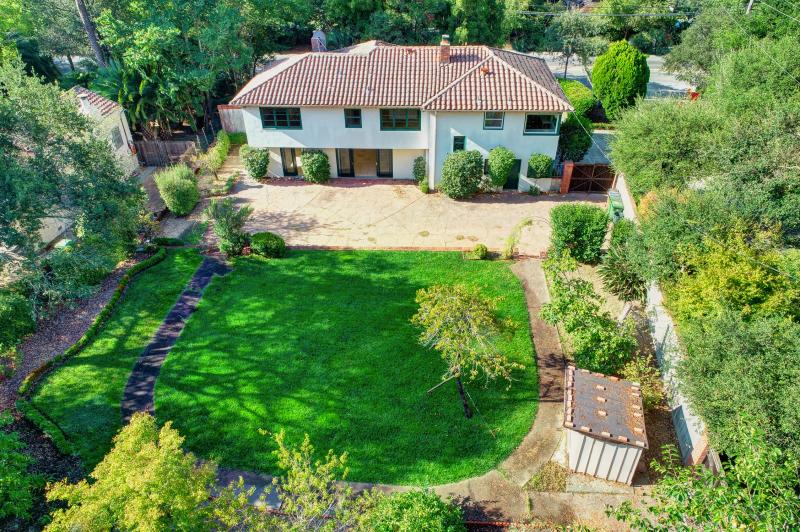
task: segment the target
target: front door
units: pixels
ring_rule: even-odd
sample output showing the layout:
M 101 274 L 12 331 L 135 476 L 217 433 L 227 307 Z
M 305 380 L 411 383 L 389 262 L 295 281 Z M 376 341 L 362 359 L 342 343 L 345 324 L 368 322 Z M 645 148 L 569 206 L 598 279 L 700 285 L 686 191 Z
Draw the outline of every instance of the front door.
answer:
M 377 159 L 377 177 L 393 177 L 393 164 L 392 157 L 393 155 L 392 150 L 386 150 L 382 149 L 378 150 Z
M 298 176 L 297 158 L 298 156 L 297 149 L 293 148 L 281 148 L 280 150 L 282 162 L 284 176 Z
M 521 159 L 515 159 L 514 164 L 511 169 L 505 184 L 503 188 L 507 190 L 517 190 L 519 183 L 519 177 L 521 166 Z
M 337 165 L 337 172 L 339 177 L 354 177 L 355 174 L 354 169 L 354 149 L 336 149 Z

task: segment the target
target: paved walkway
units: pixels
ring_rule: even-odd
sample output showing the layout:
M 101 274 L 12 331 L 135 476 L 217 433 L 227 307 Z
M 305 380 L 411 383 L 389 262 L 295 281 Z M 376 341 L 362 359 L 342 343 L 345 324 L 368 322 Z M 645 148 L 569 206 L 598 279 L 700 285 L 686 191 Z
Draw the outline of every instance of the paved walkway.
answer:
M 134 412 L 143 411 L 154 415 L 154 386 L 162 365 L 171 348 L 176 342 L 185 325 L 186 321 L 196 308 L 204 290 L 214 275 L 226 275 L 231 269 L 222 259 L 214 256 L 207 256 L 203 261 L 148 345 L 137 361 L 125 387 L 121 407 L 123 420 L 127 422 Z

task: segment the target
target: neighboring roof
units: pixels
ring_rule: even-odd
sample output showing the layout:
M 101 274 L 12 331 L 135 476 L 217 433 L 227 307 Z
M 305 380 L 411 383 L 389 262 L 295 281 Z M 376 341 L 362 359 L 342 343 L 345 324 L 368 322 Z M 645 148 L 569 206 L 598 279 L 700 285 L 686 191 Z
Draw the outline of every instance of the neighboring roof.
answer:
M 649 448 L 644 421 L 640 384 L 569 366 L 565 375 L 565 407 L 564 426 L 573 430 L 585 433 L 597 438 L 644 448 Z
M 100 115 L 103 117 L 107 116 L 114 112 L 122 109 L 122 107 L 117 103 L 92 91 L 80 86 L 74 86 L 71 90 L 78 95 L 86 95 L 89 103 L 92 107 L 96 108 Z
M 449 63 L 440 63 L 440 46 L 399 46 L 377 41 L 369 41 L 336 51 L 316 53 L 312 52 L 296 56 L 279 66 L 264 71 L 250 81 L 231 101 L 231 105 L 310 106 L 339 107 L 419 107 L 424 109 L 461 111 L 480 110 L 506 110 L 560 112 L 573 110 L 568 100 L 543 60 L 527 55 L 481 46 L 451 46 Z

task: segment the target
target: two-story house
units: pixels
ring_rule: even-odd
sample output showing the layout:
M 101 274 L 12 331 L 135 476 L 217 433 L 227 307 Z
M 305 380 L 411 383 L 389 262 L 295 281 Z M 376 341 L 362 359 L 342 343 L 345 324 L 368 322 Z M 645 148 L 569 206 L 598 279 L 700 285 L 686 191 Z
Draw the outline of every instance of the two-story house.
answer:
M 318 149 L 328 154 L 332 176 L 346 177 L 412 179 L 413 160 L 424 155 L 431 189 L 440 180 L 442 164 L 447 154 L 459 150 L 478 150 L 486 157 L 492 148 L 503 145 L 515 153 L 519 161 L 505 188 L 527 190 L 532 184 L 547 189 L 550 183 L 535 183 L 527 178 L 527 159 L 536 152 L 555 158 L 562 116 L 573 108 L 543 60 L 523 54 L 484 46 L 451 46 L 446 35 L 439 46 L 398 46 L 374 40 L 335 51 L 304 53 L 274 62 L 271 67 L 255 76 L 229 103 L 239 109 L 250 146 L 271 150 L 270 175 L 280 177 L 301 175 L 300 156 L 302 149 Z

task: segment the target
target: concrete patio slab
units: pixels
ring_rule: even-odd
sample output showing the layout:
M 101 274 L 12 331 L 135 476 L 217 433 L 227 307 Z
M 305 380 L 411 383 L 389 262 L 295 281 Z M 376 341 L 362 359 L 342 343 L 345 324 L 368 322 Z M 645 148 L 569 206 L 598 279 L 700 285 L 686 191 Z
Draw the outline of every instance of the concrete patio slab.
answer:
M 550 239 L 549 214 L 551 209 L 561 203 L 579 201 L 603 206 L 607 198 L 604 194 L 571 193 L 564 196 L 535 196 L 513 192 L 479 195 L 470 200 L 456 201 L 439 194 L 422 194 L 414 183 L 391 180 L 370 180 L 334 179 L 326 185 L 311 184 L 298 180 L 273 180 L 263 183 L 247 178 L 236 186 L 233 195 L 238 204 L 252 206 L 255 210 L 245 230 L 275 232 L 283 237 L 290 246 L 324 248 L 468 250 L 481 241 L 491 250 L 500 251 L 513 228 L 523 219 L 531 218 L 534 224 L 523 231 L 518 250 L 521 255 L 536 256 L 547 249 Z

